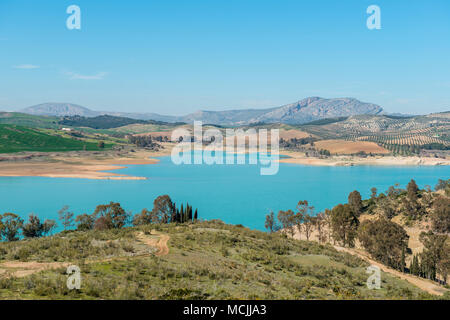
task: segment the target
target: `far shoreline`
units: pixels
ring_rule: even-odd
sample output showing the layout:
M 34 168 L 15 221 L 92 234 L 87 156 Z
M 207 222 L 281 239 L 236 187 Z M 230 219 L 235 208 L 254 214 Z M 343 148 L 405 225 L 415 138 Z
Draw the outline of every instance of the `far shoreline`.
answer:
M 9 157 L 13 160 L 0 161 L 0 177 L 34 177 L 90 179 L 97 180 L 144 180 L 148 178 L 132 176 L 111 172 L 112 171 L 124 169 L 129 165 L 141 165 L 156 164 L 161 161 L 156 157 L 171 156 L 172 145 L 166 144 L 164 149 L 158 151 L 142 150 L 121 152 L 119 151 L 102 153 L 98 152 L 34 153 L 35 159 L 31 153 L 0 155 L 0 157 Z M 286 157 L 277 160 L 282 163 L 322 167 L 365 166 L 405 167 L 436 166 L 450 166 L 450 159 L 417 157 L 372 156 L 362 157 L 344 155 L 325 158 L 307 157 L 302 153 L 285 150 L 281 150 L 278 155 Z

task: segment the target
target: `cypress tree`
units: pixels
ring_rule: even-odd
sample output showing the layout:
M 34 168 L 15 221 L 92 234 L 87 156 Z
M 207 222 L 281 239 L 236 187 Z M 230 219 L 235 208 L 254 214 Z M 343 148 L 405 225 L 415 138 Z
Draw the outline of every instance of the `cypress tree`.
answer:
M 400 269 L 401 267 L 401 272 L 404 273 L 405 271 L 406 264 L 405 257 L 405 248 L 402 248 L 401 259 L 401 264 Z
M 188 222 L 188 208 L 186 208 L 184 214 L 184 222 Z
M 176 203 L 174 203 L 172 208 L 171 219 L 171 223 L 173 223 L 177 222 L 176 209 Z
M 188 218 L 190 222 L 193 220 L 192 212 L 192 208 L 193 207 L 189 206 L 188 214 Z
M 196 208 L 194 215 L 194 221 L 197 221 L 198 219 L 198 212 Z
M 411 262 L 410 267 L 410 273 L 413 275 L 419 276 L 420 274 L 420 268 L 419 264 L 418 257 L 417 255 L 414 255 Z
M 180 212 L 178 208 L 176 210 L 176 222 L 180 223 L 181 221 Z
M 184 217 L 185 219 L 185 217 L 183 204 L 181 204 L 180 214 L 181 218 L 181 221 L 179 222 L 184 223 L 185 221 Z

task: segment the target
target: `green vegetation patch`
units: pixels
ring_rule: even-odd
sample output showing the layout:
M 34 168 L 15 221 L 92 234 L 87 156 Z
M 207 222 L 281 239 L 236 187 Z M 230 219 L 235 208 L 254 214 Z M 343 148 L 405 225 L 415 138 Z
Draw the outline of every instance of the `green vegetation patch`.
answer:
M 0 124 L 0 153 L 10 153 L 26 151 L 53 152 L 64 151 L 87 150 L 89 151 L 102 150 L 97 143 L 84 141 L 80 139 L 65 138 L 58 135 L 47 134 L 37 129 L 14 125 L 8 125 Z M 105 148 L 109 148 L 112 146 L 107 144 L 106 143 Z
M 25 126 L 29 127 L 42 128 L 57 128 L 58 126 L 57 121 L 58 123 L 58 117 L 38 116 L 13 112 L 0 112 L 0 124 L 7 124 Z

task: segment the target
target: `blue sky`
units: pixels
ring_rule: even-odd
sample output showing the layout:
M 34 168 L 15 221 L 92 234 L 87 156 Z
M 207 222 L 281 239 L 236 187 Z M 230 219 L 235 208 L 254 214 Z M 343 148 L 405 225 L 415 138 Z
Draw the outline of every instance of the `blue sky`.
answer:
M 351 97 L 381 105 L 388 111 L 417 114 L 450 110 L 450 1 L 396 0 L 383 1 L 377 0 L 313 0 L 201 0 L 118 1 L 96 0 L 39 0 L 0 0 L 0 109 L 13 110 L 44 102 L 71 102 L 97 110 L 107 110 L 185 114 L 201 109 L 212 110 L 271 107 L 293 102 L 308 96 L 335 97 Z M 81 30 L 67 30 L 66 25 L 66 8 L 73 3 L 81 7 Z M 366 27 L 367 7 L 373 3 L 381 8 L 381 30 L 370 30 Z

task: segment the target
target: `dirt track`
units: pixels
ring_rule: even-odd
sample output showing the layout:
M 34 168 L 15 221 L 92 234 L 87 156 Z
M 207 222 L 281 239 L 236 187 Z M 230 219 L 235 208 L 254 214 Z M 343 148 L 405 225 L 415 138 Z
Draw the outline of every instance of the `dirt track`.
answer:
M 0 275 L 13 276 L 19 278 L 26 277 L 26 276 L 46 270 L 51 270 L 61 268 L 65 268 L 71 265 L 71 263 L 65 262 L 57 262 L 43 263 L 31 261 L 29 262 L 11 261 L 8 261 L 0 263 Z M 153 233 L 160 238 L 155 238 L 144 234 L 142 231 L 137 234 L 137 239 L 148 246 L 153 248 L 157 248 L 159 250 L 154 254 L 157 256 L 163 256 L 169 254 L 169 249 L 167 244 L 170 239 L 169 235 L 156 232 Z M 102 260 L 85 261 L 88 263 L 95 263 L 108 261 L 128 259 L 134 257 L 114 257 L 116 258 L 100 259 Z M 151 255 L 147 254 L 145 255 L 139 255 L 139 257 Z
M 168 254 L 169 253 L 169 249 L 167 244 L 170 239 L 170 237 L 166 234 L 155 232 L 155 234 L 159 236 L 159 239 L 152 238 L 147 236 L 142 232 L 141 232 L 137 234 L 138 241 L 139 240 L 150 247 L 154 247 L 158 248 L 158 252 L 155 253 L 156 256 L 163 256 Z
M 424 279 L 408 274 L 403 273 L 388 267 L 368 257 L 366 254 L 354 249 L 345 248 L 337 246 L 334 246 L 337 250 L 342 252 L 346 252 L 350 254 L 355 255 L 368 262 L 372 265 L 379 267 L 383 272 L 388 273 L 402 279 L 407 281 L 425 291 L 431 294 L 436 295 L 442 296 L 448 290 L 440 286 L 435 284 L 429 280 Z

